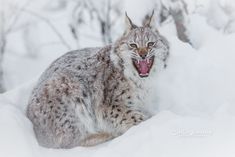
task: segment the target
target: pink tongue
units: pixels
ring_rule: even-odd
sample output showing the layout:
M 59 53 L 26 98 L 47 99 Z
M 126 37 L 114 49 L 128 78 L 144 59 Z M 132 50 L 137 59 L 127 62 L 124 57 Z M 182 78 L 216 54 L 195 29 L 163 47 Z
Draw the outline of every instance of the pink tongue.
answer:
M 147 74 L 148 72 L 148 67 L 147 60 L 141 60 L 143 61 L 139 61 L 139 65 L 140 65 L 139 69 L 142 75 L 143 74 Z

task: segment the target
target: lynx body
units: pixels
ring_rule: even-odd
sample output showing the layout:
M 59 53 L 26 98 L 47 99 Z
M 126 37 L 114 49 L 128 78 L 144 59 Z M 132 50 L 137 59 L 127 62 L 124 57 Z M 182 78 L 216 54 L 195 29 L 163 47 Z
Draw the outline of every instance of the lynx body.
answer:
M 107 141 L 124 133 L 131 127 L 153 116 L 146 106 L 147 106 L 149 98 L 148 93 L 151 89 L 151 83 L 158 74 L 158 70 L 164 68 L 169 51 L 168 42 L 156 31 L 150 27 L 150 21 L 144 27 L 138 27 L 132 23 L 132 21 L 126 16 L 127 24 L 127 29 L 121 38 L 112 45 L 101 48 L 89 48 L 73 51 L 66 54 L 54 61 L 46 71 L 42 75 L 32 93 L 27 110 L 27 116 L 32 122 L 36 136 L 40 145 L 52 148 L 71 148 L 77 146 L 92 146 Z

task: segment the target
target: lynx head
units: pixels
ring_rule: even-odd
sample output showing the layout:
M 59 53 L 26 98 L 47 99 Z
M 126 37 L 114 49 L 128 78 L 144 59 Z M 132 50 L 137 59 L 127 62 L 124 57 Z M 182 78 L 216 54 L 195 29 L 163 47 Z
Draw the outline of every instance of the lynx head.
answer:
M 148 77 L 151 73 L 151 72 L 156 70 L 157 66 L 165 65 L 165 61 L 168 55 L 169 48 L 168 45 L 167 41 L 160 35 L 156 29 L 156 28 L 152 27 L 154 12 L 153 12 L 150 17 L 146 20 L 145 19 L 145 24 L 142 25 L 144 26 L 139 27 L 132 22 L 130 18 L 129 18 L 126 13 L 126 28 L 125 32 L 121 38 L 115 43 L 116 50 L 115 52 L 124 65 L 125 68 L 128 68 L 128 71 L 133 71 L 134 69 L 134 73 L 139 75 L 141 78 L 146 77 Z

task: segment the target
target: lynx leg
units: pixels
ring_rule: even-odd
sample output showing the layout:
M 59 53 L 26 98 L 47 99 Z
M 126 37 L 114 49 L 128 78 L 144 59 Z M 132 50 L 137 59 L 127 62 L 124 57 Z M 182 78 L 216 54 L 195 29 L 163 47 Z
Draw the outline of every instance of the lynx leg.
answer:
M 114 138 L 111 134 L 107 133 L 103 132 L 105 133 L 92 134 L 88 136 L 81 141 L 80 142 L 80 146 L 88 147 L 98 145 L 96 144 L 100 144 L 110 140 Z

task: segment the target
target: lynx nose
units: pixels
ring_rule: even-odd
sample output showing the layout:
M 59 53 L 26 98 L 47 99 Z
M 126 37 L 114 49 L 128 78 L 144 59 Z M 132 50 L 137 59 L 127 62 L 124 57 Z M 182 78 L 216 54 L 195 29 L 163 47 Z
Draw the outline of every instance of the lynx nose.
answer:
M 143 59 L 145 59 L 147 55 L 147 53 L 143 54 L 140 54 L 140 57 Z
M 147 55 L 148 51 L 146 50 L 148 49 L 142 48 L 140 49 L 139 50 L 139 54 L 142 59 L 145 59 Z

